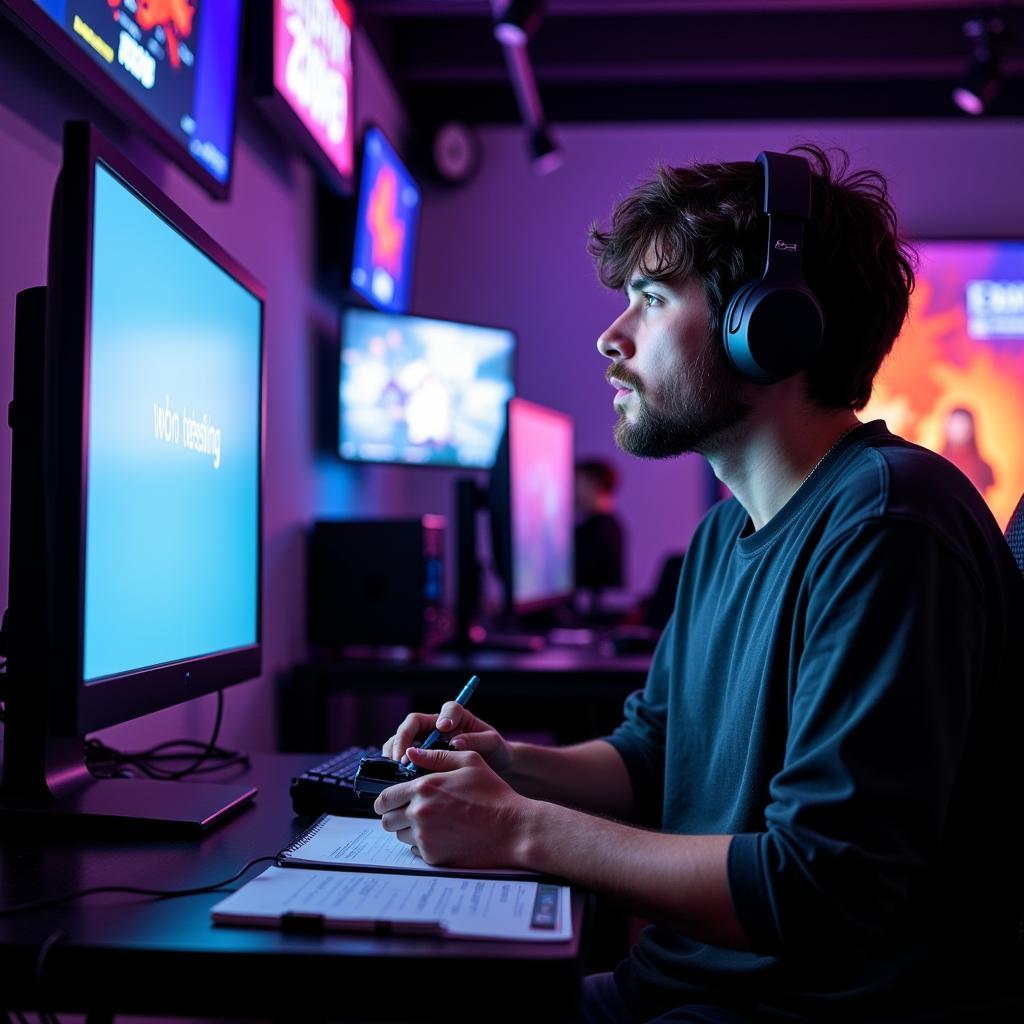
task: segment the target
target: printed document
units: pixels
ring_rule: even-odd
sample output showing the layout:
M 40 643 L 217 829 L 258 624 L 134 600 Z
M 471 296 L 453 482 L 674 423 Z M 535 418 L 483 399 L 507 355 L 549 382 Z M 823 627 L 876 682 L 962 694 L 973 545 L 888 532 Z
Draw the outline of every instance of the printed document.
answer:
M 572 937 L 569 887 L 532 881 L 322 870 L 270 868 L 213 907 L 210 914 L 215 923 L 273 927 L 334 930 L 441 935 L 445 937 L 541 941 L 565 941 Z
M 279 865 L 289 867 L 373 868 L 380 870 L 427 873 L 437 875 L 449 875 L 513 878 L 538 878 L 537 873 L 514 868 L 480 869 L 438 867 L 426 863 L 393 833 L 384 830 L 379 820 L 322 815 L 307 832 L 279 855 Z

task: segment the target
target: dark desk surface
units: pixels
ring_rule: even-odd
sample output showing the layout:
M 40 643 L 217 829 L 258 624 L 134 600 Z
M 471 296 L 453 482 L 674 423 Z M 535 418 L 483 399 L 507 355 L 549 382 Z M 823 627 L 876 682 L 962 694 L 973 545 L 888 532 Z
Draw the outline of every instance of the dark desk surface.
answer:
M 454 697 L 471 673 L 479 675 L 482 682 L 473 699 L 473 711 L 499 728 L 550 727 L 559 743 L 570 743 L 607 733 L 621 718 L 622 703 L 629 692 L 643 686 L 651 657 L 644 655 L 616 657 L 585 649 L 551 647 L 540 652 L 520 653 L 481 651 L 468 654 L 434 653 L 412 661 L 369 656 L 313 660 L 296 666 L 280 683 L 278 694 L 279 750 L 329 749 L 327 694 L 345 692 L 363 699 L 399 694 L 411 696 L 417 710 L 429 710 Z
M 7 1008 L 187 1015 L 228 1015 L 309 1021 L 318 1017 L 398 1020 L 437 1016 L 423 1009 L 444 990 L 457 993 L 458 999 L 444 999 L 446 1018 L 460 1018 L 459 1006 L 474 1007 L 462 1019 L 492 1019 L 526 1013 L 555 1021 L 568 1015 L 577 997 L 582 965 L 580 938 L 584 899 L 576 893 L 573 900 L 575 936 L 571 943 L 545 944 L 458 941 L 429 938 L 380 938 L 352 935 L 303 936 L 211 925 L 208 911 L 227 891 L 159 901 L 120 893 L 89 896 L 57 908 L 0 919 L 0 957 L 4 966 L 1 1004 Z M 260 787 L 256 803 L 199 840 L 127 840 L 80 838 L 20 838 L 6 833 L 0 845 L 0 902 L 8 906 L 95 886 L 115 884 L 174 889 L 212 884 L 231 875 L 255 856 L 275 854 L 309 823 L 292 815 L 287 789 L 291 777 L 317 760 L 316 755 L 255 755 L 253 770 L 239 777 Z M 40 965 L 40 949 L 55 933 L 61 935 Z M 247 872 L 246 881 L 266 868 L 263 863 Z

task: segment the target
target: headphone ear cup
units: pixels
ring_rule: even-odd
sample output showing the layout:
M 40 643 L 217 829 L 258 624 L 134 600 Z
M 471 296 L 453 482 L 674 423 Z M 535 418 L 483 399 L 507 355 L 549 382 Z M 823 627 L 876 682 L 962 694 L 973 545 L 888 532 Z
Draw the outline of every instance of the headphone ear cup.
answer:
M 747 339 L 750 320 L 751 297 L 762 283 L 761 279 L 754 279 L 745 282 L 735 291 L 727 305 L 721 322 L 721 335 L 726 355 L 732 365 L 742 376 L 754 379 L 749 373 L 759 371 L 752 359 Z
M 722 324 L 722 337 L 727 357 L 739 374 L 755 383 L 766 385 L 778 382 L 798 372 L 808 364 L 820 348 L 823 335 L 823 316 L 818 302 L 810 291 L 803 288 L 773 284 L 761 279 L 743 284 L 729 302 Z

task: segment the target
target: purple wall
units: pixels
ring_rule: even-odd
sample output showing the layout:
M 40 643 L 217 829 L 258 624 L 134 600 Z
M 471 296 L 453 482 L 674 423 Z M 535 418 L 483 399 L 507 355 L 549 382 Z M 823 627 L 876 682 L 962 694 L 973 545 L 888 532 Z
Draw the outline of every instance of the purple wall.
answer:
M 623 470 L 622 508 L 631 528 L 630 590 L 646 590 L 664 553 L 686 543 L 704 507 L 704 480 L 701 460 L 692 457 L 661 465 L 622 457 L 611 444 L 611 395 L 594 342 L 622 301 L 598 288 L 584 247 L 587 227 L 659 159 L 745 158 L 807 138 L 848 146 L 858 164 L 876 165 L 888 173 L 908 231 L 928 235 L 1024 235 L 1024 212 L 1016 200 L 1024 137 L 1018 122 L 966 122 L 953 124 L 857 125 L 613 126 L 560 129 L 567 162 L 556 175 L 538 180 L 527 167 L 521 131 L 505 127 L 483 130 L 483 168 L 475 180 L 459 190 L 426 189 L 414 307 L 419 312 L 511 326 L 520 334 L 520 394 L 570 412 L 576 419 L 580 454 L 608 454 Z M 44 282 L 49 204 L 59 164 L 62 123 L 68 118 L 91 118 L 267 286 L 267 392 L 265 666 L 262 679 L 229 689 L 224 741 L 254 750 L 273 748 L 273 679 L 305 654 L 303 530 L 316 516 L 449 513 L 452 473 L 346 466 L 315 452 L 316 335 L 336 335 L 336 311 L 311 288 L 313 174 L 244 103 L 236 152 L 234 195 L 229 204 L 214 204 L 194 183 L 108 116 L 92 98 L 0 18 L 0 218 L 0 408 L 11 398 L 15 293 Z M 359 120 L 374 119 L 396 140 L 406 127 L 400 105 L 369 46 L 359 43 Z M 110 741 L 124 745 L 185 734 L 203 738 L 212 723 L 212 697 L 109 732 Z M 0 608 L 6 605 L 9 508 L 10 435 L 0 427 Z
M 527 166 L 522 131 L 495 127 L 482 132 L 483 158 L 480 174 L 460 190 L 429 193 L 425 202 L 416 297 L 419 311 L 496 323 L 514 328 L 520 335 L 519 394 L 571 413 L 576 420 L 578 453 L 607 455 L 622 471 L 620 506 L 630 532 L 629 589 L 640 594 L 650 588 L 665 553 L 686 545 L 704 509 L 704 461 L 693 455 L 668 463 L 643 462 L 619 453 L 612 442 L 611 391 L 602 376 L 606 362 L 594 349 L 598 335 L 621 308 L 622 298 L 599 287 L 585 249 L 588 224 L 607 217 L 613 205 L 658 162 L 753 158 L 762 149 L 781 149 L 808 140 L 847 148 L 856 166 L 875 166 L 887 175 L 907 234 L 925 236 L 1024 236 L 1024 207 L 1017 201 L 1024 136 L 1020 122 L 964 121 L 960 122 L 885 124 L 766 124 L 561 127 L 555 131 L 566 153 L 563 167 L 548 177 L 536 178 Z M 440 509 L 445 498 L 434 481 L 424 481 L 417 500 Z
M 262 678 L 227 690 L 224 742 L 255 750 L 275 748 L 273 679 L 305 655 L 303 530 L 316 515 L 372 515 L 382 511 L 401 512 L 408 480 L 391 469 L 354 470 L 331 458 L 315 456 L 313 402 L 317 336 L 337 338 L 337 313 L 312 290 L 314 177 L 304 161 L 291 153 L 248 103 L 243 101 L 236 147 L 233 191 L 230 203 L 215 203 L 190 179 L 108 115 L 92 97 L 4 19 L 0 22 L 0 195 L 0 372 L 0 407 L 6 410 L 12 391 L 14 307 L 18 290 L 45 283 L 47 238 L 51 197 L 60 162 L 63 122 L 69 119 L 91 119 L 176 201 L 266 285 L 267 416 L 265 470 L 264 672 Z M 403 111 L 370 46 L 358 38 L 357 118 L 379 122 L 392 138 L 401 139 L 406 131 Z M 178 735 L 207 736 L 213 720 L 212 696 L 107 732 L 112 743 L 135 746 Z M 10 436 L 4 415 L 0 446 L 0 606 L 6 608 L 8 575 Z

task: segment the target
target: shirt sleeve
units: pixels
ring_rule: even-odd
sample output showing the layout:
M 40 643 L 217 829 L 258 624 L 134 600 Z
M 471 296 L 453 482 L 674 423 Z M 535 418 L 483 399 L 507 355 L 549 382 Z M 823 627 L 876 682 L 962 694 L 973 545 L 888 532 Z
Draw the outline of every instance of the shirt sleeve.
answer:
M 625 701 L 623 721 L 606 740 L 617 750 L 627 767 L 633 788 L 634 800 L 633 821 L 652 827 L 659 827 L 662 819 L 667 705 L 670 675 L 675 659 L 675 614 L 659 639 L 643 690 L 634 691 Z
M 771 782 L 764 832 L 734 836 L 728 855 L 729 882 L 736 910 L 754 951 L 771 955 L 810 953 L 824 943 L 866 947 L 887 928 L 936 857 L 982 674 L 986 626 L 984 590 L 976 570 L 927 527 L 915 522 L 871 521 L 843 535 L 812 561 L 803 583 L 803 615 L 797 617 L 793 640 L 796 668 L 784 765 Z

